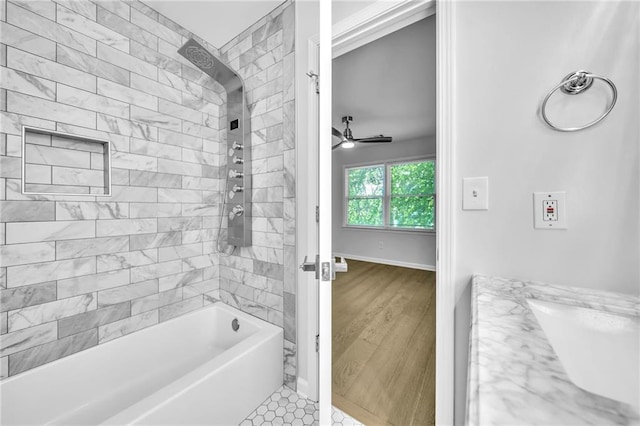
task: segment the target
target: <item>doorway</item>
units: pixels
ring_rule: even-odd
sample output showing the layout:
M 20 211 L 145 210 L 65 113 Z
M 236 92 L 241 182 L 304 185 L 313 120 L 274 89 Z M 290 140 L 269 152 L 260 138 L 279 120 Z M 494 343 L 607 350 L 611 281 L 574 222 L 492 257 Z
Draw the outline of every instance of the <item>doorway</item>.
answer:
M 436 254 L 435 211 L 436 86 L 435 16 L 431 15 L 333 58 L 332 71 L 332 121 L 334 132 L 332 162 L 332 247 L 334 255 L 347 258 L 350 271 L 337 275 L 332 287 L 332 404 L 365 424 L 422 425 L 434 423 L 435 399 L 435 277 Z

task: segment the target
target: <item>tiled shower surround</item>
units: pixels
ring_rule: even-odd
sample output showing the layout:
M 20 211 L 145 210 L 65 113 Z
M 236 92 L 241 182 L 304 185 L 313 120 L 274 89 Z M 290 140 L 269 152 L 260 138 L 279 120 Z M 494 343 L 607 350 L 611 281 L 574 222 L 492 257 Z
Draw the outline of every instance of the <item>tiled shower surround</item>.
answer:
M 2 377 L 10 376 L 183 314 L 219 299 L 285 329 L 285 384 L 295 387 L 295 156 L 293 72 L 294 4 L 289 0 L 219 50 L 138 1 L 0 1 L 0 96 L 0 243 L 0 362 Z M 226 109 L 224 89 L 176 52 L 192 36 L 242 75 L 251 113 L 253 188 L 253 244 L 230 257 L 220 257 L 214 250 L 224 185 Z M 21 125 L 111 141 L 112 196 L 21 194 Z

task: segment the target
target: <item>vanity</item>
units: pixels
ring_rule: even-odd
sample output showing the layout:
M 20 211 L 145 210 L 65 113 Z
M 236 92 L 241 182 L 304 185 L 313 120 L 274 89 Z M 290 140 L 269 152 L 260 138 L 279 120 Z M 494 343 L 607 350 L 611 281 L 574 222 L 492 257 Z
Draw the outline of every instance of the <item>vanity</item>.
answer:
M 471 323 L 467 396 L 467 425 L 640 425 L 640 297 L 603 291 L 476 275 L 472 279 Z

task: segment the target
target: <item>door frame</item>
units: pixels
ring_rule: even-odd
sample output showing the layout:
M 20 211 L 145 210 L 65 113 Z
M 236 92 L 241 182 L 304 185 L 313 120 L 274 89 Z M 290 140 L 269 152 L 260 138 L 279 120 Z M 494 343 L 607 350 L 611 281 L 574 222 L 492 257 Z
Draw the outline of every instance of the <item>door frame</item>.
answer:
M 436 282 L 436 425 L 454 425 L 454 323 L 455 295 L 454 291 L 455 229 L 454 217 L 457 192 L 454 182 L 455 174 L 455 138 L 453 98 L 455 94 L 454 79 L 455 66 L 454 9 L 453 0 L 398 0 L 394 2 L 380 0 L 332 26 L 332 57 L 320 56 L 320 63 L 334 58 L 435 13 L 437 31 L 437 87 L 436 102 L 437 118 L 436 141 L 436 166 L 438 228 L 436 234 L 437 271 Z M 299 210 L 308 213 L 298 224 L 312 223 L 315 230 L 315 222 L 309 219 L 316 203 L 311 204 L 311 199 L 298 197 L 297 202 L 307 204 Z M 315 312 L 318 300 L 310 295 L 305 300 L 299 300 L 298 312 Z M 318 65 L 311 62 L 312 56 L 319 51 L 319 41 L 317 37 L 309 40 L 309 70 L 318 69 Z M 315 345 L 316 325 L 307 321 L 306 341 L 299 344 Z M 315 394 L 309 390 L 314 385 L 312 380 L 298 377 L 298 388 L 305 395 Z M 310 127 L 318 131 L 318 110 L 308 116 Z M 318 160 L 314 148 L 310 147 L 304 161 Z M 299 286 L 312 279 L 309 274 L 299 273 Z M 308 363 L 315 362 L 315 352 L 309 350 Z M 330 348 L 331 336 L 320 336 L 320 344 L 327 339 Z M 319 375 L 331 375 L 331 371 L 325 371 L 320 367 Z

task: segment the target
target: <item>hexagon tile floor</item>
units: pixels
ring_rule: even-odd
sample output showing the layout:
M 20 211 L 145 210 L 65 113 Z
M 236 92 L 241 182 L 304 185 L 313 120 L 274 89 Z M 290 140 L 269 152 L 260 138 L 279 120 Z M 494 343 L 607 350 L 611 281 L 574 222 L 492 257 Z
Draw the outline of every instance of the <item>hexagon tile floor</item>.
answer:
M 240 426 L 255 426 L 260 425 L 269 426 L 273 425 L 310 426 L 318 424 L 318 418 L 319 414 L 317 404 L 300 396 L 291 390 L 283 386 L 275 392 L 259 407 L 253 412 L 242 422 Z M 338 409 L 333 407 L 332 417 L 334 426 L 364 426 L 364 425 Z

